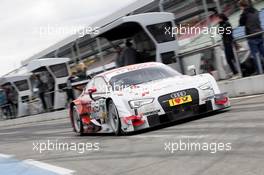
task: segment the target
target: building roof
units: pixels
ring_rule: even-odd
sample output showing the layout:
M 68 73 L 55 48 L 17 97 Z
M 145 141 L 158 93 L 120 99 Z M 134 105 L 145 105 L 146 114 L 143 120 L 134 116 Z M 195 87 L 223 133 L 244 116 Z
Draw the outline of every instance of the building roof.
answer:
M 114 13 L 100 20 L 89 26 L 93 28 L 98 27 L 100 28 L 122 17 L 127 15 L 132 12 L 154 1 L 155 0 L 138 0 L 126 7 L 122 9 L 121 9 Z M 57 43 L 38 53 L 23 61 L 22 60 L 22 65 L 24 65 L 28 64 L 31 60 L 36 59 L 43 57 L 53 51 L 70 43 L 76 40 L 81 37 L 78 34 L 72 35 Z

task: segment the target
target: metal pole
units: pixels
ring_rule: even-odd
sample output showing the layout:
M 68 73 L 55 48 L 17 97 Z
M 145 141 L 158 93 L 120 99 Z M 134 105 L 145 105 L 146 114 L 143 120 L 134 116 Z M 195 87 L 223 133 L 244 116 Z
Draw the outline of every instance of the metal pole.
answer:
M 235 48 L 233 44 L 232 47 L 235 58 L 236 65 L 239 76 L 243 77 L 242 76 L 242 73 L 240 63 L 240 61 L 237 54 L 236 48 Z
M 102 49 L 100 41 L 101 40 L 97 37 L 96 39 L 98 51 L 99 51 L 99 55 L 100 61 L 102 65 L 104 72 L 105 70 L 105 68 L 103 60 L 104 60 L 102 53 Z
M 256 56 L 257 65 L 259 73 L 259 74 L 263 74 L 263 70 L 260 57 L 260 54 L 257 53 Z
M 160 0 L 159 3 L 159 8 L 160 12 L 164 12 L 164 6 L 163 8 L 164 0 Z
M 59 49 L 57 49 L 54 54 L 55 58 L 58 58 Z
M 72 59 L 76 62 L 74 63 L 78 64 L 78 60 L 74 51 L 74 43 L 70 49 L 71 49 Z
M 207 25 L 208 28 L 211 29 L 211 24 L 209 18 L 209 13 L 207 4 L 206 0 L 203 0 L 203 6 L 206 17 Z M 212 36 L 209 34 L 212 44 L 215 44 L 216 42 L 214 37 L 210 37 Z
M 75 44 L 77 55 L 77 59 L 80 60 L 81 60 L 80 53 L 79 43 L 77 39 L 75 43 Z
M 218 14 L 222 13 L 221 5 L 220 4 L 219 0 L 214 0 L 214 1 L 216 4 Z

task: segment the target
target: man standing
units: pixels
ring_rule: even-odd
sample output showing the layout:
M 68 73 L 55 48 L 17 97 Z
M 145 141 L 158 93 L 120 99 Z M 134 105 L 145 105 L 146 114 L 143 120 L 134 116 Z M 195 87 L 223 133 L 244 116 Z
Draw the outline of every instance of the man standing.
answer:
M 114 47 L 116 54 L 116 60 L 115 61 L 117 69 L 118 68 L 124 66 L 124 65 L 123 61 L 121 57 L 122 49 L 121 47 L 117 45 L 118 46 L 114 46 Z
M 132 47 L 133 45 L 128 39 L 126 42 L 126 48 L 124 49 L 123 50 L 120 57 L 122 57 L 119 59 L 121 59 L 124 65 L 125 66 L 129 65 L 136 64 L 138 60 L 138 54 L 136 50 Z
M 240 17 L 239 24 L 240 22 L 240 26 L 245 26 L 246 35 L 251 35 L 262 31 L 261 24 L 258 11 L 254 8 L 248 0 L 240 0 L 239 3 L 240 7 L 243 12 Z M 258 73 L 260 73 L 260 67 L 258 67 L 258 60 L 257 56 L 258 52 L 262 57 L 262 61 L 264 62 L 264 43 L 262 34 L 257 35 L 253 36 L 252 36 L 248 38 L 248 44 L 250 48 L 252 56 L 253 56 L 255 66 Z
M 223 32 L 222 34 L 221 32 L 223 44 L 225 52 L 226 58 L 227 61 L 232 71 L 233 75 L 233 79 L 239 78 L 240 77 L 238 74 L 238 72 L 235 63 L 236 62 L 233 47 L 234 45 L 233 30 L 228 18 L 225 14 L 219 14 L 218 16 L 220 21 L 219 24 L 219 30 L 220 28 Z
M 75 101 L 74 90 L 73 92 L 72 81 L 73 83 L 75 79 L 76 79 L 78 78 L 74 75 L 77 73 L 73 72 L 69 78 L 68 77 L 66 91 L 67 97 L 67 101 L 69 105 L 74 99 Z
M 36 79 L 38 84 L 37 83 L 37 87 L 39 91 L 38 90 L 40 100 L 41 100 L 44 111 L 46 112 L 48 108 L 47 105 L 45 98 L 45 95 L 48 89 L 48 85 L 41 80 L 40 75 L 36 75 Z

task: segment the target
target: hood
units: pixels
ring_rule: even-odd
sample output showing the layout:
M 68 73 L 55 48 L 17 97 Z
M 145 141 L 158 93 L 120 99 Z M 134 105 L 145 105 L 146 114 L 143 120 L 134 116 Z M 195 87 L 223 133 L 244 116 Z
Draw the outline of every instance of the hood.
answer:
M 199 86 L 204 84 L 208 82 L 209 81 L 205 79 L 198 76 L 190 77 L 192 76 L 181 75 L 183 76 L 178 76 L 165 79 L 158 80 L 141 84 L 127 88 L 122 92 L 122 96 L 124 96 L 127 98 L 131 97 L 132 98 L 139 98 L 146 97 L 157 96 L 177 91 L 194 88 L 198 88 Z

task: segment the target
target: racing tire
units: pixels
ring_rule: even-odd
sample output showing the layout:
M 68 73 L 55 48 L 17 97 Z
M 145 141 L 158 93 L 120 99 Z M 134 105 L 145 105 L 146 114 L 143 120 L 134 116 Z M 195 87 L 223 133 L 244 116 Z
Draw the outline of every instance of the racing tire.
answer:
M 84 131 L 83 126 L 82 119 L 81 121 L 81 116 L 79 114 L 76 106 L 75 105 L 72 109 L 73 113 L 72 111 L 72 118 L 74 129 L 74 131 L 82 136 Z
M 113 101 L 111 99 L 108 104 L 108 115 L 107 113 L 108 117 L 110 126 L 114 132 L 116 136 L 117 135 L 118 136 L 122 134 L 121 128 L 121 124 L 118 112 L 116 107 Z

